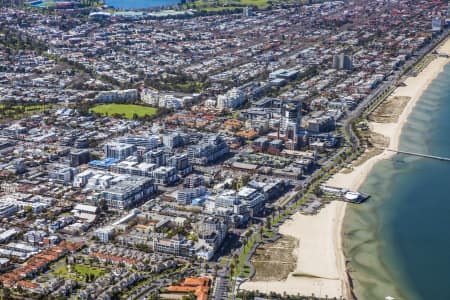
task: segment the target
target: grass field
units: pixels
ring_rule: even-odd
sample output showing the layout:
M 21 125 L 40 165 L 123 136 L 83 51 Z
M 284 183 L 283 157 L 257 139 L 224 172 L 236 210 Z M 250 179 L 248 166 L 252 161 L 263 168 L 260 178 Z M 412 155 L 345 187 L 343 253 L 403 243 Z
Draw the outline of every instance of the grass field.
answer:
M 143 117 L 147 115 L 150 116 L 157 114 L 157 109 L 152 107 L 148 107 L 139 105 L 129 104 L 105 104 L 99 105 L 94 107 L 89 110 L 103 115 L 112 116 L 117 115 L 115 114 L 122 115 L 128 119 L 133 119 L 134 115 L 136 115 L 139 117 Z
M 76 264 L 71 266 L 71 272 L 69 272 L 68 267 L 68 266 L 64 264 L 64 265 L 55 270 L 54 273 L 57 277 L 76 280 L 83 281 L 85 280 L 86 276 L 90 276 L 92 275 L 96 278 L 103 276 L 106 272 L 106 270 L 105 269 L 87 266 L 86 265 Z
M 200 10 L 209 11 L 213 11 L 230 10 L 247 6 L 255 6 L 260 9 L 267 8 L 269 5 L 268 0 L 218 0 L 211 2 L 207 2 L 199 0 L 199 1 L 192 2 L 187 5 L 184 5 L 185 8 L 195 8 Z
M 2 117 L 15 118 L 13 119 L 19 118 L 26 114 L 31 114 L 43 111 L 51 108 L 53 106 L 49 104 L 41 104 L 19 105 L 15 105 L 5 108 L 5 105 L 1 104 L 0 105 L 0 118 Z
M 280 4 L 296 4 L 307 3 L 307 0 L 285 0 L 281 1 L 277 0 L 220 0 L 208 1 L 196 0 L 198 1 L 190 2 L 187 4 L 183 4 L 183 8 L 192 8 L 197 9 L 203 11 L 213 11 L 232 10 L 249 6 L 253 6 L 259 9 L 264 9 L 268 8 L 271 4 L 275 5 Z M 324 2 L 321 0 L 313 0 L 314 3 L 319 2 Z

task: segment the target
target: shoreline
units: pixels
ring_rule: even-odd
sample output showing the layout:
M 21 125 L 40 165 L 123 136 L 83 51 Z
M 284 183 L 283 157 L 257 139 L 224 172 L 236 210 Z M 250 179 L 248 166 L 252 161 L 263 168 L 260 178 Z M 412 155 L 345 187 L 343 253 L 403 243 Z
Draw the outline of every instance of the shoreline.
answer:
M 299 241 L 298 249 L 294 250 L 297 257 L 296 271 L 289 274 L 287 279 L 280 281 L 247 281 L 241 285 L 241 289 L 248 290 L 258 290 L 262 292 L 271 292 L 294 294 L 324 296 L 349 299 L 355 299 L 353 288 L 352 279 L 347 269 L 347 261 L 343 247 L 343 225 L 346 213 L 347 202 L 334 201 L 320 210 L 316 216 L 308 216 L 297 213 L 293 215 L 292 219 L 280 226 L 280 233 L 292 236 Z M 371 131 L 380 134 L 390 139 L 388 148 L 398 150 L 402 130 L 416 104 L 430 84 L 443 70 L 446 65 L 450 62 L 450 58 L 436 57 L 415 77 L 410 76 L 403 81 L 406 86 L 397 87 L 389 97 L 401 96 L 410 98 L 395 122 L 391 123 L 370 123 Z M 326 184 L 357 191 L 365 181 L 376 163 L 382 160 L 392 158 L 396 153 L 384 150 L 383 152 L 369 159 L 360 165 L 353 168 L 349 174 L 340 172 L 334 175 Z M 448 38 L 435 49 L 440 53 L 444 52 L 450 55 L 450 38 Z M 300 274 L 305 276 L 292 276 L 295 274 Z
M 425 91 L 431 83 L 444 69 L 447 64 L 450 63 L 450 58 L 440 57 L 436 57 L 415 77 L 410 76 L 403 81 L 407 86 L 397 87 L 389 97 L 410 97 L 410 99 L 398 117 L 396 123 L 380 123 L 370 122 L 371 130 L 377 133 L 389 138 L 389 149 L 399 150 L 401 134 L 404 126 L 408 120 L 409 116 Z M 383 152 L 371 158 L 359 166 L 353 169 L 353 171 L 347 174 L 339 173 L 333 176 L 328 182 L 329 185 L 344 187 L 354 190 L 358 190 L 367 178 L 375 165 L 379 161 L 392 158 L 397 153 L 384 150 Z M 354 292 L 350 282 L 352 279 L 348 273 L 345 263 L 347 259 L 343 250 L 343 222 L 345 218 L 345 212 L 342 219 L 339 224 L 340 228 L 340 236 L 341 244 L 336 246 L 336 249 L 340 249 L 341 262 L 344 262 L 341 272 L 347 276 L 342 276 L 344 289 L 344 296 L 348 299 L 354 298 Z M 436 50 L 440 53 L 442 52 L 450 55 L 450 38 L 447 38 Z

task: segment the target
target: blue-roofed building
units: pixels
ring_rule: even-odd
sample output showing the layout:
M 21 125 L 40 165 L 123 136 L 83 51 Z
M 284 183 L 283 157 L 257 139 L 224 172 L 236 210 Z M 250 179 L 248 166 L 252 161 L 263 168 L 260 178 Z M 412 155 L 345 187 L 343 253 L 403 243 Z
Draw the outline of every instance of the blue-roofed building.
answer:
M 89 163 L 90 166 L 94 168 L 105 169 L 109 168 L 111 166 L 119 161 L 118 159 L 112 158 L 105 158 L 107 159 L 99 160 L 94 160 L 90 162 Z

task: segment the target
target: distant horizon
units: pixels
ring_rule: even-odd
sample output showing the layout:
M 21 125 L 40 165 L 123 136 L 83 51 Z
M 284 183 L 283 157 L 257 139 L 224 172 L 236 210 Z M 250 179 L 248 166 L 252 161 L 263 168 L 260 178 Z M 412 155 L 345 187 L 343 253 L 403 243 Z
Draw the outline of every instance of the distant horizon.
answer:
M 141 9 L 165 6 L 178 4 L 181 1 L 175 0 L 105 0 L 105 3 L 108 5 L 118 9 Z

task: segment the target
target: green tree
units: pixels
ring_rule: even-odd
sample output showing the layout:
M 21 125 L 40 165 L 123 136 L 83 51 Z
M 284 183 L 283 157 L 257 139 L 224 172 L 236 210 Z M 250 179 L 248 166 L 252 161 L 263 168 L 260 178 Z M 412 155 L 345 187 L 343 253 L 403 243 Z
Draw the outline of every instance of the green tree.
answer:
M 266 225 L 265 223 L 267 229 L 270 230 L 271 228 L 272 222 L 272 218 L 269 216 L 268 216 L 266 221 Z
M 32 206 L 28 206 L 28 205 L 24 207 L 24 210 L 27 215 L 31 214 L 33 209 L 32 210 Z
M 1 288 L 3 295 L 2 300 L 8 300 L 12 299 L 11 294 L 11 290 L 9 288 L 1 286 L 3 287 Z
M 197 298 L 194 293 L 195 292 L 190 291 L 192 292 L 189 292 L 189 294 L 182 297 L 183 300 L 196 300 Z

